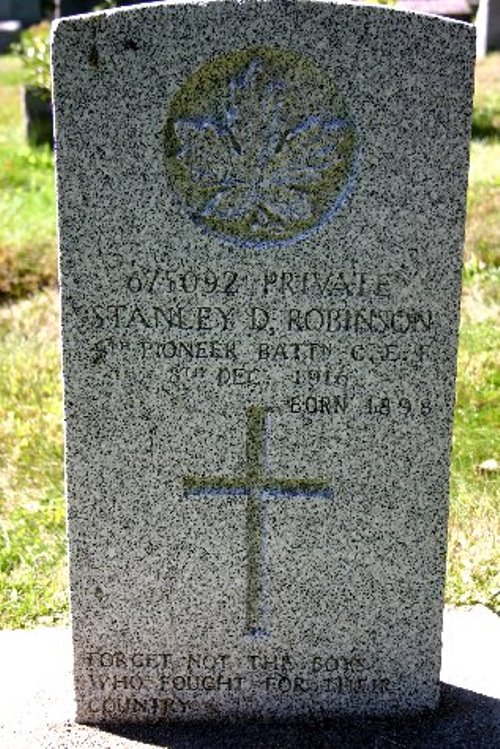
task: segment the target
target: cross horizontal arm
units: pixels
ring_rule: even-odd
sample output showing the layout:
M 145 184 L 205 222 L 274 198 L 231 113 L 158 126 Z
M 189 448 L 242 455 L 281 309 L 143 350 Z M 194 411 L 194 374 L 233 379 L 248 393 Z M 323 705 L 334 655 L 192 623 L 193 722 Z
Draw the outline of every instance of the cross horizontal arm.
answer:
M 278 494 L 298 496 L 325 498 L 333 498 L 333 492 L 328 482 L 324 480 L 287 478 L 283 478 L 269 481 L 263 484 L 261 491 L 265 493 L 276 495 Z
M 200 476 L 188 476 L 183 479 L 184 494 L 199 494 L 211 492 L 224 492 L 248 495 L 253 491 L 257 491 L 263 500 L 265 494 L 317 498 L 333 498 L 333 492 L 327 481 L 320 479 L 307 479 L 283 478 L 266 481 L 255 485 L 245 477 L 232 477 L 218 476 L 214 477 Z

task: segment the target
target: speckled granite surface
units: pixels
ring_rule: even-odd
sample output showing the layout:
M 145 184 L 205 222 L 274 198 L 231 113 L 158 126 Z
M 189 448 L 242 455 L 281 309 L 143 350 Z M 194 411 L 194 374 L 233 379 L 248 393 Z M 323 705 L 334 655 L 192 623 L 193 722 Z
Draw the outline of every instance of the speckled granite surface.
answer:
M 53 47 L 63 314 L 67 470 L 76 684 L 80 722 L 135 722 L 299 717 L 317 720 L 334 714 L 379 715 L 417 712 L 437 705 L 450 443 L 474 44 L 473 30 L 467 25 L 381 9 L 323 3 L 212 3 L 204 5 L 162 4 L 60 21 L 55 30 Z

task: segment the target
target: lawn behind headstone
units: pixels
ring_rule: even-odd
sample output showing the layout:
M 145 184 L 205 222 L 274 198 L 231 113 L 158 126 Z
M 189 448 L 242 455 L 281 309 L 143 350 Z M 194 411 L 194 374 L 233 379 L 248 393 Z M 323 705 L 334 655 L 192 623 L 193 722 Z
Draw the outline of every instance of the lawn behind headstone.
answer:
M 58 302 L 56 284 L 55 218 L 52 155 L 48 149 L 30 148 L 23 143 L 19 89 L 20 79 L 18 61 L 6 56 L 0 58 L 0 312 L 0 628 L 28 627 L 65 621 L 67 614 L 66 571 L 62 469 L 62 419 L 58 337 Z M 498 349 L 499 345 L 500 269 L 500 99 L 496 93 L 500 54 L 481 60 L 477 74 L 465 263 L 451 493 L 451 505 L 447 589 L 447 602 L 455 604 L 483 603 L 500 612 L 499 547 L 500 472 L 480 467 L 495 457 L 495 425 L 498 421 L 499 387 Z
M 24 140 L 21 106 L 21 68 L 19 59 L 3 55 L 0 59 L 0 165 L 0 303 L 10 299 L 19 299 L 48 285 L 54 285 L 57 277 L 56 242 L 53 166 L 53 157 L 50 148 L 33 148 L 27 145 Z

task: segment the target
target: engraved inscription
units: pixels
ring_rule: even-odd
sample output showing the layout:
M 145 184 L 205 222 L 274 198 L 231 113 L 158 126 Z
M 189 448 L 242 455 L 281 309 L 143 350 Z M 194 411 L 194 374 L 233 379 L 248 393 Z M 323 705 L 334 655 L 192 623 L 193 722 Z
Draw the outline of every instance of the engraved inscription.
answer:
M 149 266 L 132 261 L 129 268 L 125 267 L 124 290 L 136 296 L 153 294 L 157 297 L 191 297 L 196 294 L 203 294 L 210 298 L 230 297 L 241 292 L 246 296 L 250 294 L 273 299 L 299 299 L 303 297 L 344 300 L 355 299 L 363 300 L 388 299 L 390 294 L 391 273 L 372 273 L 352 267 L 329 267 L 326 271 L 309 270 L 298 272 L 285 270 L 277 271 L 268 270 L 253 277 L 237 271 L 222 271 L 217 268 L 209 267 L 190 266 L 182 268 L 161 262 L 161 257 L 156 264 Z
M 97 305 L 92 308 L 96 328 L 129 329 L 156 329 L 204 332 L 209 331 L 224 332 L 233 328 L 234 324 L 233 320 L 234 310 L 229 308 L 202 306 L 194 307 L 153 305 L 149 307 L 136 305 L 112 304 L 104 306 Z
M 231 296 L 239 290 L 242 280 L 236 271 L 226 271 L 217 273 L 210 269 L 190 269 L 183 271 L 160 267 L 156 267 L 152 269 L 144 268 L 135 268 L 126 281 L 126 290 L 134 294 L 143 293 L 165 295 L 176 294 L 191 295 L 199 292 L 209 295 L 219 294 L 225 296 Z
M 183 652 L 108 652 L 90 651 L 85 656 L 88 682 L 93 690 L 93 696 L 88 704 L 90 713 L 109 716 L 123 714 L 157 717 L 181 716 L 193 701 L 199 700 L 201 695 L 232 693 L 247 693 L 249 689 L 261 689 L 270 694 L 317 695 L 354 695 L 362 693 L 387 693 L 391 687 L 390 680 L 373 672 L 371 663 L 357 653 L 310 653 L 305 659 L 287 651 L 268 649 L 259 653 Z
M 439 310 L 407 305 L 401 296 L 392 304 L 392 283 L 398 283 L 397 271 L 383 272 L 352 264 L 344 268 L 329 262 L 322 272 L 316 266 L 304 271 L 286 268 L 225 271 L 211 265 L 179 265 L 162 260 L 158 249 L 152 262 L 134 260 L 118 270 L 121 276 L 113 281 L 125 291 L 126 297 L 79 308 L 82 332 L 92 337 L 90 360 L 92 365 L 116 374 L 122 370 L 121 362 L 142 363 L 146 387 L 155 390 L 163 403 L 174 385 L 181 399 L 205 387 L 221 393 L 247 392 L 250 401 L 262 399 L 271 383 L 282 383 L 286 395 L 274 405 L 278 410 L 311 422 L 311 418 L 336 419 L 394 417 L 398 412 L 411 418 L 427 415 L 436 404 L 427 402 L 420 409 L 411 392 L 412 408 L 405 406 L 406 392 L 372 393 L 373 398 L 391 397 L 391 405 L 366 402 L 369 375 L 377 371 L 390 377 L 395 370 L 421 372 L 432 355 L 432 343 L 441 326 Z
M 153 305 L 108 304 L 93 306 L 89 311 L 90 322 L 95 329 L 148 330 L 210 332 L 225 332 L 233 330 L 237 319 L 248 331 L 265 332 L 271 336 L 277 331 L 287 333 L 368 334 L 384 335 L 393 333 L 400 334 L 429 333 L 434 323 L 431 311 L 410 309 L 385 310 L 368 308 L 344 308 L 316 307 L 308 308 L 288 307 L 274 311 L 258 305 L 236 307 L 175 305 L 177 306 Z
M 176 696 L 172 698 L 140 696 L 109 696 L 102 699 L 92 699 L 87 704 L 87 708 L 90 714 L 97 716 L 101 715 L 108 717 L 138 716 L 142 718 L 166 718 L 172 716 L 181 716 L 185 713 L 188 703 Z

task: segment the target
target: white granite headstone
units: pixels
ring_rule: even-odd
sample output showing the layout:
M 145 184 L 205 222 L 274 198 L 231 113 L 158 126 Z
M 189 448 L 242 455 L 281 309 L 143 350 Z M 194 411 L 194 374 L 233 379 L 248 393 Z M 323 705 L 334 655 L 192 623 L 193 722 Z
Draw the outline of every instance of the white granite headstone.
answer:
M 101 723 L 406 713 L 434 707 L 437 703 L 446 543 L 447 499 L 474 52 L 474 30 L 464 24 L 377 8 L 307 2 L 213 2 L 206 4 L 163 3 L 61 20 L 55 28 L 53 45 L 61 267 L 71 588 L 78 721 Z

